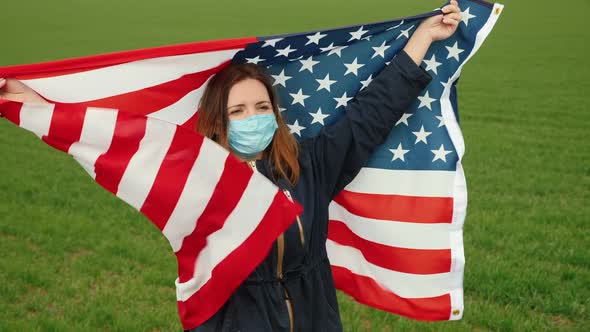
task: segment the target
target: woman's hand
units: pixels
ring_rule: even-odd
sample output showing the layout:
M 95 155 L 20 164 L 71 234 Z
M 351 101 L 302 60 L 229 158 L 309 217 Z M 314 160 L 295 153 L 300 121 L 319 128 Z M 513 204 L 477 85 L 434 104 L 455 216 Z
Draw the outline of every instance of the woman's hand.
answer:
M 43 103 L 47 103 L 48 102 L 44 99 L 32 89 L 27 86 L 19 81 L 15 79 L 7 78 L 9 79 L 0 78 L 0 100 L 6 100 L 18 102 Z
M 442 10 L 443 14 L 430 17 L 424 20 L 417 29 L 415 33 L 418 34 L 423 33 L 429 36 L 432 42 L 443 40 L 451 36 L 456 31 L 458 26 L 461 21 L 461 13 L 457 0 L 452 0 L 449 5 L 443 7 Z
M 442 8 L 443 14 L 430 17 L 424 20 L 416 30 L 404 48 L 404 50 L 417 65 L 419 66 L 432 42 L 445 39 L 451 36 L 456 30 L 461 19 L 460 9 L 456 0 L 452 0 L 450 4 Z

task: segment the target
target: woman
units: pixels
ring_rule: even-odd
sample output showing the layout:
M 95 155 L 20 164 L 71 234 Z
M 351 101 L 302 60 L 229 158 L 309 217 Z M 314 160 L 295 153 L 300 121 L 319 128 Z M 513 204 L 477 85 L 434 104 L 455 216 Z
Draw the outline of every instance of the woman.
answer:
M 289 195 L 303 205 L 305 211 L 276 242 L 266 258 L 232 295 L 221 309 L 205 323 L 189 331 L 342 331 L 335 290 L 325 246 L 328 228 L 328 205 L 335 195 L 354 178 L 376 147 L 385 140 L 392 127 L 430 81 L 431 77 L 419 65 L 432 42 L 447 38 L 454 33 L 461 19 L 458 3 L 454 0 L 441 9 L 444 14 L 425 19 L 416 30 L 405 47 L 368 87 L 357 94 L 356 101 L 347 105 L 346 116 L 334 125 L 326 128 L 316 137 L 298 144 L 281 118 L 271 80 L 263 70 L 255 65 L 231 65 L 215 75 L 208 85 L 201 100 L 199 118 L 196 130 L 230 150 L 235 156 L 246 162 L 273 181 Z M 0 80 L 0 98 L 18 101 L 39 102 L 44 100 L 33 91 L 15 80 Z

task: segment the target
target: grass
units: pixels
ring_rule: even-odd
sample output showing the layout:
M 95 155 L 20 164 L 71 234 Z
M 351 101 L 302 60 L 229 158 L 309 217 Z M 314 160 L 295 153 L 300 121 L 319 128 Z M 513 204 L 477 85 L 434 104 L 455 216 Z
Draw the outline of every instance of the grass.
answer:
M 346 331 L 582 331 L 590 329 L 590 203 L 590 177 L 589 112 L 590 70 L 586 58 L 590 31 L 584 24 L 590 4 L 587 0 L 570 0 L 564 6 L 545 0 L 531 2 L 504 0 L 506 8 L 494 31 L 465 69 L 458 89 L 463 131 L 467 147 L 464 163 L 469 190 L 469 203 L 464 235 L 467 262 L 465 274 L 465 317 L 459 322 L 421 323 L 362 306 L 339 293 L 341 314 Z M 0 120 L 0 331 L 181 331 L 176 309 L 174 285 L 176 263 L 167 243 L 158 230 L 128 206 L 94 184 L 69 156 L 53 151 L 30 134 Z M 361 11 L 357 2 L 304 0 L 290 3 L 264 0 L 239 5 L 229 0 L 207 1 L 83 1 L 3 2 L 3 46 L 0 52 L 0 65 L 36 62 L 123 50 L 202 40 L 295 32 L 389 19 L 424 12 L 440 5 L 442 1 L 364 1 Z

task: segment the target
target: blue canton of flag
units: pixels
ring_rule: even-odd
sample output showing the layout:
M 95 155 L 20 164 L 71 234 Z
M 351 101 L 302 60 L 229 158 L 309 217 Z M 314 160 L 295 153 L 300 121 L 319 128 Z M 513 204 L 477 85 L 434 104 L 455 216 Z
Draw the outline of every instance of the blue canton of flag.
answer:
M 252 44 L 234 57 L 234 62 L 247 62 L 267 66 L 274 79 L 279 93 L 283 115 L 296 138 L 301 139 L 316 136 L 323 126 L 328 126 L 342 117 L 347 104 L 353 101 L 357 92 L 367 86 L 375 76 L 404 46 L 422 20 L 438 13 L 438 9 L 433 12 L 404 19 L 322 31 L 306 34 L 298 34 L 269 37 L 259 43 Z M 461 28 L 458 33 L 443 41 L 433 43 L 424 59 L 422 66 L 434 77 L 430 85 L 396 124 L 387 142 L 377 150 L 367 166 L 381 168 L 427 170 L 454 170 L 459 158 L 445 127 L 440 103 L 446 88 L 453 104 L 451 108 L 458 122 L 455 85 L 458 79 L 451 80 L 452 76 L 465 61 L 473 49 L 476 36 L 486 22 L 491 8 L 478 2 L 460 1 L 462 12 Z

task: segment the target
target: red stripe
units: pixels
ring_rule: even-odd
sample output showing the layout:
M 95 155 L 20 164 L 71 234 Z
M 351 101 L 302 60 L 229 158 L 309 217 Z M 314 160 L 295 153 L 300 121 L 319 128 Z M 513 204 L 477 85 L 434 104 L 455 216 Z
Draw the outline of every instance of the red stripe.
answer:
M 212 316 L 222 306 L 241 283 L 267 255 L 275 239 L 288 228 L 298 214 L 302 211 L 301 206 L 291 203 L 282 192 L 278 192 L 262 220 L 252 234 L 235 250 L 213 269 L 211 278 L 205 283 L 201 289 L 186 301 L 177 301 L 180 318 L 184 329 L 187 330 L 200 325 Z
M 195 272 L 194 268 L 197 257 L 200 252 L 207 244 L 206 238 L 214 232 L 222 228 L 225 221 L 237 205 L 241 198 L 253 174 L 252 169 L 230 156 L 226 160 L 226 162 L 220 180 L 216 186 L 215 190 L 202 214 L 199 216 L 195 230 L 185 238 L 180 249 L 176 254 L 179 264 L 179 281 L 184 282 L 192 278 Z
M 114 135 L 110 146 L 108 150 L 98 158 L 95 164 L 96 180 L 99 184 L 112 193 L 116 195 L 120 181 L 132 157 L 138 150 L 141 141 L 145 134 L 145 131 L 147 118 L 128 114 L 122 112 L 118 112 L 115 126 Z
M 21 103 L 5 100 L 0 100 L 0 109 L 1 117 L 5 117 L 8 120 L 14 123 L 15 125 L 20 126 L 20 111 L 23 104 Z
M 230 60 L 220 65 L 201 72 L 185 75 L 175 80 L 135 91 L 91 101 L 76 103 L 74 105 L 83 105 L 87 107 L 114 108 L 124 112 L 142 115 L 144 116 L 167 107 L 175 103 L 187 94 L 203 85 L 207 79 L 223 68 L 230 64 Z M 195 113 L 197 110 L 195 104 Z
M 395 195 L 388 195 L 357 193 L 344 190 L 334 200 L 351 213 L 360 216 L 367 218 L 383 220 L 392 220 L 404 222 L 423 223 L 452 223 L 453 207 L 453 197 L 426 197 Z
M 54 108 L 50 126 L 47 135 L 42 137 L 43 141 L 54 148 L 67 153 L 72 144 L 79 141 L 84 123 L 84 119 L 86 114 L 86 107 L 72 105 L 56 104 Z
M 408 317 L 419 320 L 425 320 L 429 321 L 440 320 L 449 320 L 451 309 L 451 301 L 449 293 L 440 296 L 427 298 L 403 298 L 388 290 L 383 288 L 374 280 L 368 277 L 355 274 L 345 268 L 331 265 L 334 282 L 336 287 L 354 297 L 356 301 L 382 310 Z
M 164 159 L 159 169 L 154 182 L 144 203 L 140 210 L 150 220 L 162 231 L 165 225 L 173 211 L 181 195 L 190 172 L 199 153 L 203 141 L 203 137 L 194 132 L 178 128 L 175 133 L 173 139 Z
M 394 247 L 373 242 L 362 238 L 350 230 L 346 224 L 342 222 L 334 220 L 330 220 L 328 238 L 340 244 L 353 247 L 361 251 L 366 260 L 373 264 L 387 269 L 406 273 L 417 274 L 430 274 L 450 272 L 451 266 L 451 249 L 413 249 Z
M 134 61 L 167 56 L 218 51 L 230 49 L 244 48 L 249 44 L 259 41 L 254 37 L 241 38 L 211 41 L 198 42 L 142 49 L 89 56 L 32 64 L 0 67 L 0 77 L 14 77 L 18 79 L 29 79 L 49 77 L 80 72 Z

